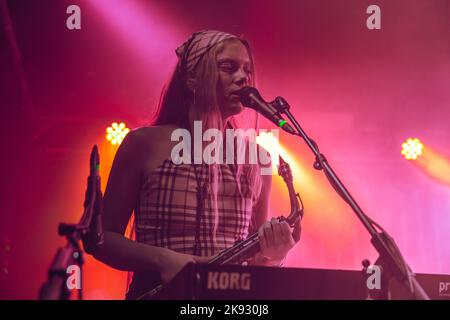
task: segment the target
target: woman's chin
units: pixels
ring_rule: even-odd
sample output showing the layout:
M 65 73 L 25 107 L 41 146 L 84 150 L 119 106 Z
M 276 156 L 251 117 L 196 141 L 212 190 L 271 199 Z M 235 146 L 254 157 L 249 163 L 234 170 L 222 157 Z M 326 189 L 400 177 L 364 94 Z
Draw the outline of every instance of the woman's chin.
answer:
M 236 102 L 234 102 L 230 103 L 229 107 L 230 113 L 236 114 L 241 113 L 244 109 L 244 108 L 240 101 Z

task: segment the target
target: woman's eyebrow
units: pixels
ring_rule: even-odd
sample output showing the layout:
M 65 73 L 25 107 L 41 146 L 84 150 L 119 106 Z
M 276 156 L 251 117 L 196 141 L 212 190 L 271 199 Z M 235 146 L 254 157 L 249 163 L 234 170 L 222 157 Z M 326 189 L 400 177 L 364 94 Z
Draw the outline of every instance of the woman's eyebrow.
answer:
M 237 63 L 237 61 L 231 58 L 222 58 L 218 60 L 219 63 L 224 62 L 232 62 Z
M 218 63 L 228 62 L 232 62 L 238 64 L 239 64 L 239 61 L 236 60 L 232 58 L 230 58 L 224 57 L 226 58 L 222 58 L 218 59 Z M 251 66 L 251 62 L 249 61 L 244 61 L 244 66 L 249 67 Z

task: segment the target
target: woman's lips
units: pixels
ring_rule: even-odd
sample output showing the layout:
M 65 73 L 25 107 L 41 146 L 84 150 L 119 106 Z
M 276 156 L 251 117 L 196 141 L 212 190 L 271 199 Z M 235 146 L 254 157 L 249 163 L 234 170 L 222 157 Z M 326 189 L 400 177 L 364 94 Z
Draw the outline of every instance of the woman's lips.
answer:
M 236 94 L 230 94 L 230 100 L 235 101 L 239 101 L 240 99 L 240 97 Z

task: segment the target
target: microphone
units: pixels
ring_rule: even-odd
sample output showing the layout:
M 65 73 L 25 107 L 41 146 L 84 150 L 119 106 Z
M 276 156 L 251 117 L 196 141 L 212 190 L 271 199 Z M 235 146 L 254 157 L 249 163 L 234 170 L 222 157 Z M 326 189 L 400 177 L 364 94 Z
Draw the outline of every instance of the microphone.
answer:
M 288 122 L 281 116 L 279 111 L 271 104 L 264 101 L 257 89 L 253 87 L 244 87 L 239 90 L 235 92 L 240 98 L 241 103 L 245 106 L 253 109 L 265 117 L 272 122 L 277 126 L 281 128 L 285 131 L 291 134 L 296 134 L 296 132 Z

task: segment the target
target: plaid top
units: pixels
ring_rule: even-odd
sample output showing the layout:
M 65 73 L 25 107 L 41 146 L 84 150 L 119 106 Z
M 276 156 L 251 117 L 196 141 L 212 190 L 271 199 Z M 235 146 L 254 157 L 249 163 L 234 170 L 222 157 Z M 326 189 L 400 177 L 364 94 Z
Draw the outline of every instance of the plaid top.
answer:
M 247 175 L 242 173 L 238 182 L 236 176 L 236 166 L 232 165 L 221 164 L 222 178 L 219 182 L 219 186 L 217 198 L 218 204 L 218 222 L 216 234 L 214 235 L 215 212 L 211 202 L 210 191 L 204 188 L 209 186 L 208 171 L 208 165 L 194 164 L 174 164 L 171 159 L 167 159 L 145 177 L 142 186 L 136 211 L 136 235 L 137 241 L 155 246 L 168 248 L 181 253 L 204 256 L 211 256 L 232 245 L 237 241 L 245 239 L 248 235 L 252 214 L 252 208 L 255 200 L 252 196 Z M 200 196 L 199 187 L 206 191 L 206 196 Z

